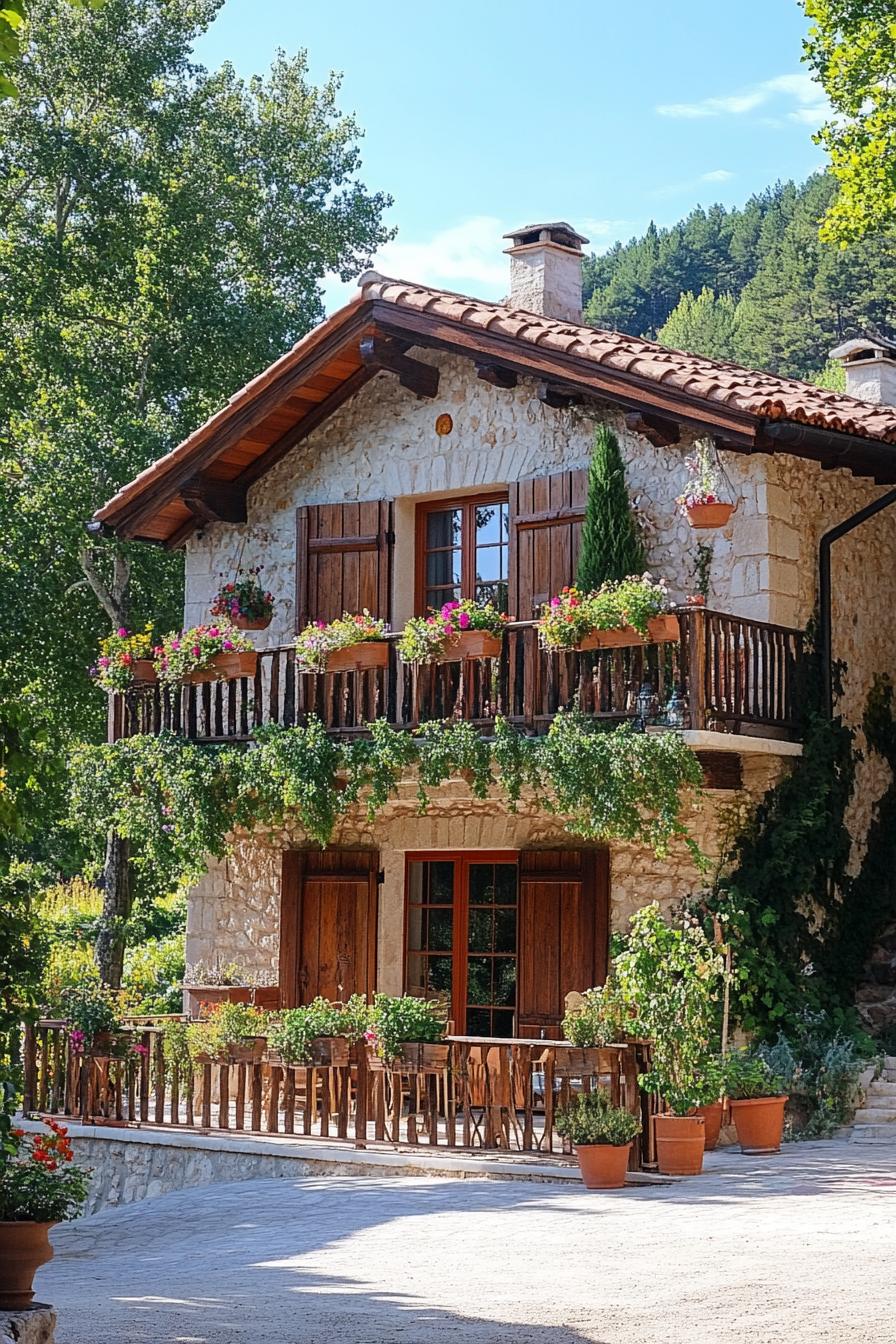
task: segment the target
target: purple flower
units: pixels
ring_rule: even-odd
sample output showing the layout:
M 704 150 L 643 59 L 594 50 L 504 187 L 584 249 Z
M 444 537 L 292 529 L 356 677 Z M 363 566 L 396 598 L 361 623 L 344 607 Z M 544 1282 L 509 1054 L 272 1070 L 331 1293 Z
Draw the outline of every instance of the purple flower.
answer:
M 118 628 L 117 633 L 119 637 L 123 638 L 127 637 L 128 633 L 127 629 L 123 626 Z
M 222 646 L 224 651 L 233 651 L 234 647 L 232 641 L 228 640 L 224 640 Z

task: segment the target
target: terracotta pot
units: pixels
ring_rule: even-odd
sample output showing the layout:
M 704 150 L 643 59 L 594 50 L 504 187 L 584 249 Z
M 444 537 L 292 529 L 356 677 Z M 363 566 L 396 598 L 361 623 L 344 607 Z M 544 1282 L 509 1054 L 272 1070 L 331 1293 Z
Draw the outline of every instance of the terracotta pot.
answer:
M 355 672 L 388 667 L 389 647 L 387 642 L 382 640 L 369 640 L 334 651 L 327 658 L 326 670 L 328 674 L 344 672 Z
M 55 1226 L 55 1222 L 0 1221 L 0 1309 L 12 1310 L 28 1308 L 34 1299 L 33 1278 L 39 1267 L 52 1259 L 54 1252 L 48 1237 L 49 1229 Z
M 726 526 L 735 509 L 735 504 L 717 502 L 716 503 L 696 504 L 686 510 L 687 519 L 690 526 L 695 529 L 717 529 Z
M 136 659 L 132 665 L 132 682 L 142 684 L 152 684 L 157 682 L 158 678 L 153 662 L 149 659 Z
M 240 614 L 232 617 L 232 623 L 235 628 L 244 631 L 260 631 L 268 628 L 271 625 L 272 615 L 265 617 L 250 618 Z
M 654 1121 L 658 1169 L 660 1173 L 671 1175 L 696 1175 L 702 1173 L 705 1132 L 704 1120 L 701 1115 L 688 1116 L 656 1115 Z
M 680 627 L 678 617 L 673 614 L 666 614 L 648 619 L 648 637 L 646 641 L 634 627 L 628 626 L 614 629 L 594 631 L 584 637 L 577 647 L 581 651 L 600 649 L 638 646 L 649 643 L 677 642 L 680 638 Z
M 730 1104 L 740 1146 L 744 1153 L 772 1153 L 780 1151 L 784 1124 L 784 1109 L 788 1099 L 785 1095 L 741 1100 L 731 1100 Z
M 632 1144 L 623 1145 L 599 1144 L 576 1145 L 575 1149 L 583 1182 L 587 1189 L 623 1189 Z
M 401 1044 L 394 1066 L 404 1072 L 441 1072 L 449 1066 L 450 1045 L 446 1043 L 405 1042 Z
M 500 658 L 502 649 L 502 637 L 493 635 L 485 630 L 463 630 L 449 643 L 444 654 L 435 661 L 441 663 L 462 661 L 468 659 Z
M 246 652 L 226 652 L 215 655 L 207 667 L 190 672 L 185 678 L 185 682 L 189 684 L 254 677 L 257 664 L 257 654 L 254 650 Z
M 705 1151 L 712 1151 L 716 1148 L 720 1135 L 723 1111 L 723 1105 L 721 1101 L 696 1108 L 695 1114 L 703 1117 L 705 1128 Z

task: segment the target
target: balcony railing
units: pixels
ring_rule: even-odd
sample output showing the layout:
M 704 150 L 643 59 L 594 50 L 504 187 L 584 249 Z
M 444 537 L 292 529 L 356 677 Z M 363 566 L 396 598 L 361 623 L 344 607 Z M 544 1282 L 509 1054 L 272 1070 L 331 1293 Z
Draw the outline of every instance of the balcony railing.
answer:
M 506 629 L 501 658 L 410 667 L 398 660 L 393 635 L 387 668 L 318 675 L 299 672 L 292 645 L 260 651 L 255 677 L 170 688 L 142 685 L 113 698 L 110 708 L 110 739 L 168 730 L 202 742 L 249 741 L 258 727 L 272 723 L 294 727 L 315 713 L 330 730 L 343 736 L 363 732 L 371 719 L 383 717 L 399 728 L 456 717 L 471 720 L 486 732 L 499 714 L 527 733 L 544 733 L 558 710 L 575 708 L 601 719 L 620 721 L 636 717 L 638 692 L 645 682 L 652 686 L 657 706 L 662 709 L 677 686 L 686 700 L 687 727 L 735 732 L 747 731 L 787 739 L 797 738 L 800 673 L 804 650 L 802 631 L 705 609 L 679 608 L 679 641 L 585 652 L 546 652 L 539 647 L 535 622 L 512 622 Z

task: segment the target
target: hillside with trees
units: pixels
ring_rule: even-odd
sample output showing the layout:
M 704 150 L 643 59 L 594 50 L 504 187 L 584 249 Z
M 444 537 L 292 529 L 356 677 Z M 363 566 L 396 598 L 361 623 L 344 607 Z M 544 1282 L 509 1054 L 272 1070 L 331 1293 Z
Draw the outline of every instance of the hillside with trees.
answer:
M 660 340 L 664 344 L 797 377 L 829 382 L 832 371 L 824 369 L 828 350 L 857 332 L 876 330 L 896 336 L 896 236 L 870 238 L 842 249 L 819 239 L 819 225 L 838 189 L 830 175 L 816 174 L 804 184 L 780 183 L 751 198 L 742 208 L 700 207 L 669 229 L 651 225 L 644 235 L 585 262 L 584 293 L 587 322 Z

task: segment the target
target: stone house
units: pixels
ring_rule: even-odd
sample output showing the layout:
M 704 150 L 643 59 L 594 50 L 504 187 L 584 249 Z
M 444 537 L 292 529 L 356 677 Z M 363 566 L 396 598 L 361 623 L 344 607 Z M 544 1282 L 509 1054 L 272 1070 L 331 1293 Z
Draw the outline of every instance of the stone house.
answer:
M 185 697 L 177 726 L 194 738 L 247 740 L 258 722 L 298 723 L 314 709 L 334 732 L 354 732 L 378 714 L 401 726 L 460 713 L 483 724 L 502 712 L 524 732 L 542 733 L 559 706 L 573 703 L 615 719 L 634 716 L 636 692 L 647 678 L 662 707 L 675 682 L 683 685 L 689 711 L 685 739 L 703 762 L 708 789 L 689 805 L 688 826 L 707 854 L 717 854 L 731 800 L 758 798 L 799 753 L 796 673 L 804 629 L 818 603 L 820 538 L 896 484 L 896 410 L 885 405 L 896 382 L 896 352 L 856 341 L 837 352 L 860 399 L 581 325 L 582 237 L 564 223 L 547 223 L 509 234 L 510 294 L 495 304 L 366 272 L 353 299 L 246 386 L 185 441 L 120 490 L 94 517 L 96 530 L 185 550 L 185 624 L 203 622 L 222 577 L 258 564 L 277 601 L 272 625 L 254 637 L 260 654 L 256 681 L 193 688 Z M 227 861 L 213 863 L 188 900 L 187 964 L 236 961 L 250 976 L 278 984 L 283 1005 L 361 992 L 450 988 L 455 1030 L 483 1036 L 557 1035 L 566 992 L 601 981 L 610 932 L 646 901 L 673 902 L 701 881 L 683 847 L 661 860 L 631 845 L 589 846 L 567 834 L 560 819 L 526 804 L 513 813 L 498 799 L 477 800 L 459 779 L 443 786 L 422 816 L 410 781 L 373 824 L 350 811 L 327 851 L 311 845 L 298 828 L 241 837 Z M 602 420 L 617 431 L 653 574 L 664 575 L 680 604 L 694 589 L 695 535 L 674 505 L 687 477 L 685 459 L 696 438 L 713 438 L 737 507 L 728 525 L 712 537 L 711 597 L 707 608 L 682 607 L 680 644 L 592 655 L 541 652 L 531 623 L 538 605 L 574 579 L 594 426 Z M 305 623 L 367 608 L 399 630 L 407 618 L 448 597 L 492 593 L 501 587 L 514 620 L 497 670 L 457 664 L 416 678 L 393 657 L 386 671 L 309 677 L 297 673 L 291 642 Z M 857 722 L 871 678 L 893 663 L 892 608 L 896 566 L 896 511 L 882 511 L 833 546 L 828 654 L 849 664 L 843 710 Z M 121 698 L 111 719 L 115 735 L 161 726 L 161 703 Z M 853 822 L 858 844 L 886 780 L 867 762 Z

